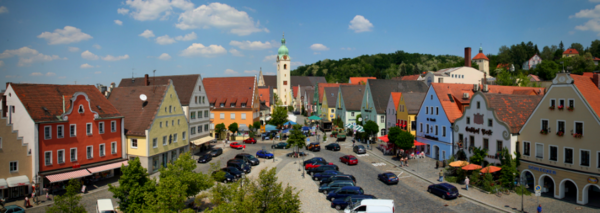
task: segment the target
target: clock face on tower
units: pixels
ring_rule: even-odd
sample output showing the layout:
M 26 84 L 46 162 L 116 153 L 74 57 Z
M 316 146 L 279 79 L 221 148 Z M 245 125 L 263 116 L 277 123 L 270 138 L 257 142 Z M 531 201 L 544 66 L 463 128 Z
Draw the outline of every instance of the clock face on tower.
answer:
M 287 55 L 284 55 L 283 58 L 285 60 L 287 60 Z

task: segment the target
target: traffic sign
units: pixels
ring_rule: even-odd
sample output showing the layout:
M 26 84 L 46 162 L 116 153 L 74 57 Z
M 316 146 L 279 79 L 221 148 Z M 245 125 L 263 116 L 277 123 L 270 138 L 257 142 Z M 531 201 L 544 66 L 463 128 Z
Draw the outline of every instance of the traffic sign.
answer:
M 535 196 L 539 196 L 537 197 L 541 196 L 541 191 L 536 191 Z
M 536 185 L 535 189 L 536 193 L 539 192 L 541 192 L 541 186 L 540 185 Z

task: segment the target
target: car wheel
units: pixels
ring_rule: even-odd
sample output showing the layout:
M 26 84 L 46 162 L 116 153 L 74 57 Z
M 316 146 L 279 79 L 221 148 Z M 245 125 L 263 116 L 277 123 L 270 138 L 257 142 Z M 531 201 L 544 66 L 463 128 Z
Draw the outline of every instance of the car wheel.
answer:
M 341 206 L 340 205 L 336 205 L 335 208 L 337 210 L 341 210 Z
M 313 177 L 313 180 L 317 181 L 319 179 L 317 177 Z
M 446 196 L 444 195 L 442 195 L 442 199 L 446 199 Z
M 431 193 L 431 189 L 426 190 Z
M 324 194 L 328 194 L 328 191 L 326 190 L 323 191 Z

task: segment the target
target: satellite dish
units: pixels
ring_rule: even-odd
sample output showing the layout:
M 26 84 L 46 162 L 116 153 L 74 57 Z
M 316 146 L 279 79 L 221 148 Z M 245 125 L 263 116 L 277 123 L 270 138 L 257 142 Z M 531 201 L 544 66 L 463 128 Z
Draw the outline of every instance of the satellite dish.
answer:
M 141 94 L 140 97 L 140 98 L 142 101 L 146 101 L 147 100 L 147 96 L 145 94 Z

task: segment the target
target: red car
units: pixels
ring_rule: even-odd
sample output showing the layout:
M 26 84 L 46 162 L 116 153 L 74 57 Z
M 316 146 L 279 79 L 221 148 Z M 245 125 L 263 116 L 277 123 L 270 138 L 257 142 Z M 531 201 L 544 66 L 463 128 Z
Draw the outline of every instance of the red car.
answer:
M 319 167 L 323 165 L 333 165 L 333 163 L 327 163 L 319 161 L 317 162 L 313 163 L 315 164 L 309 163 L 305 165 L 305 170 L 312 169 L 310 168 L 315 168 Z
M 356 165 L 358 163 L 358 159 L 355 156 L 351 155 L 347 155 L 340 157 L 340 161 L 343 163 L 350 165 Z
M 230 145 L 231 148 L 237 149 L 241 149 L 245 147 L 245 145 L 240 144 L 237 142 L 232 142 Z
M 256 144 L 257 143 L 256 139 L 252 138 L 249 138 L 242 141 L 245 143 Z

